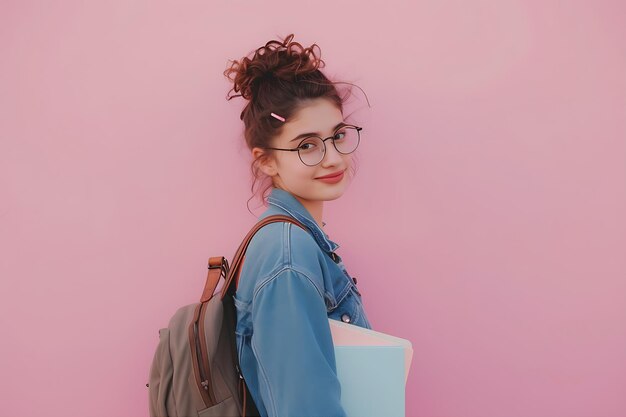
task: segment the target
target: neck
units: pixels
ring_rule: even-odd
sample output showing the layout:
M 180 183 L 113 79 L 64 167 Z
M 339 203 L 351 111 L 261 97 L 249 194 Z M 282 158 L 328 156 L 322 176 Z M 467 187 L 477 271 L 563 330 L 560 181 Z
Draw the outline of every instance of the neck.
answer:
M 307 200 L 303 199 L 298 196 L 294 195 L 294 196 L 307 210 L 309 212 L 320 228 L 323 228 L 323 224 L 322 220 L 323 216 L 323 207 L 324 201 L 320 200 Z

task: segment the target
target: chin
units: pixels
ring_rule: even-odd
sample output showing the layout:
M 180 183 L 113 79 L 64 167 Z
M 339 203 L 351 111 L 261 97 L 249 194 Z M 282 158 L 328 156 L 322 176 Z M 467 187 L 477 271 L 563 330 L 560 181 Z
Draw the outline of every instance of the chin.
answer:
M 346 187 L 344 186 L 339 186 L 341 187 L 336 187 L 336 189 L 328 190 L 327 189 L 325 193 L 323 193 L 325 196 L 324 200 L 329 201 L 335 200 L 339 198 L 344 194 Z
M 339 194 L 335 196 L 330 197 L 323 199 L 326 201 L 331 201 L 335 200 L 339 198 L 344 194 L 342 193 Z
M 343 195 L 345 190 L 344 187 L 339 188 L 332 190 L 310 190 L 306 193 L 302 193 L 300 196 L 310 201 L 330 201 L 335 200 L 339 198 Z

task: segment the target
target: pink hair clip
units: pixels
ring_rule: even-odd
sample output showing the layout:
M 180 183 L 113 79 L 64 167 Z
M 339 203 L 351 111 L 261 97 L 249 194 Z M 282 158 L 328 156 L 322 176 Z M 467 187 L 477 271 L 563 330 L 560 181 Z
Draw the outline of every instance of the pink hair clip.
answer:
M 272 112 L 271 115 L 273 117 L 283 122 L 285 122 L 285 118 L 282 117 Z

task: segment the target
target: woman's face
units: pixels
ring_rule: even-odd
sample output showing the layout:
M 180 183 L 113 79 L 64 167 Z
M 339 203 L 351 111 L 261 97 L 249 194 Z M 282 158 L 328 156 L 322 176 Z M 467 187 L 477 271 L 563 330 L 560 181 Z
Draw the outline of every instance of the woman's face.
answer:
M 274 150 L 274 158 L 261 168 L 267 175 L 272 176 L 274 186 L 287 191 L 302 200 L 317 201 L 327 201 L 339 198 L 344 192 L 348 185 L 349 179 L 349 169 L 352 164 L 352 154 L 341 154 L 334 147 L 331 140 L 326 140 L 326 152 L 321 162 L 314 166 L 308 166 L 302 163 L 297 152 Z M 341 111 L 327 99 L 318 98 L 311 101 L 284 124 L 282 133 L 276 138 L 270 146 L 283 149 L 296 148 L 303 138 L 296 139 L 300 134 L 311 133 L 322 138 L 326 138 L 333 135 L 338 124 L 344 121 Z M 334 183 L 325 182 L 317 178 L 345 170 L 342 179 Z

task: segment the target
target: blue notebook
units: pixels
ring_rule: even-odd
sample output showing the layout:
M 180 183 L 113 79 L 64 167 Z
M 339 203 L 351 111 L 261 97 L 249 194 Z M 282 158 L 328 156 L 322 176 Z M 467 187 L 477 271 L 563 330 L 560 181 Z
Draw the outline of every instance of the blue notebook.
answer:
M 341 403 L 349 417 L 405 417 L 405 386 L 408 375 L 408 370 L 412 356 L 412 347 L 410 341 L 350 324 L 329 319 L 333 336 L 337 373 L 341 386 Z

